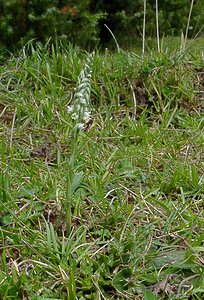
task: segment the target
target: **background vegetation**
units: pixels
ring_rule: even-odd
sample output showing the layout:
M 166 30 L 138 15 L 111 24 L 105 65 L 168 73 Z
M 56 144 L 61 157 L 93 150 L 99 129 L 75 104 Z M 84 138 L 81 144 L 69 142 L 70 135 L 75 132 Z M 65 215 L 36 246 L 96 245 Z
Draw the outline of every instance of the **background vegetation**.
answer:
M 0 45 L 5 46 L 10 49 L 20 46 L 31 39 L 36 39 L 44 43 L 50 37 L 62 36 L 67 42 L 73 42 L 81 46 L 95 46 L 97 42 L 104 43 L 112 38 L 104 25 L 105 23 L 110 28 L 119 39 L 125 40 L 128 35 L 129 39 L 141 37 L 143 18 L 143 0 L 133 0 L 123 1 L 119 0 L 109 1 L 82 0 L 78 1 L 74 0 L 69 1 L 49 0 L 33 1 L 25 0 L 2 0 L 0 4 L 0 30 L 1 34 L 0 41 Z M 185 30 L 190 6 L 192 0 L 181 0 L 175 1 L 169 0 L 159 1 L 159 21 L 161 35 L 179 35 Z M 199 31 L 204 22 L 204 4 L 202 0 L 196 0 L 194 4 L 189 33 L 192 36 Z M 147 2 L 147 22 L 146 31 L 148 36 L 155 36 L 155 1 L 151 0 Z

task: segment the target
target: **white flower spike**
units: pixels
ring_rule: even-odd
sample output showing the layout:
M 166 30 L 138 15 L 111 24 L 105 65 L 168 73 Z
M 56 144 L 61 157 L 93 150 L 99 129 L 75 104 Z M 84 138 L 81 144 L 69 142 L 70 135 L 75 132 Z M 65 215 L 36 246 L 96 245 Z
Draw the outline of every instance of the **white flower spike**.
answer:
M 68 108 L 68 112 L 72 114 L 71 117 L 74 121 L 75 125 L 74 126 L 78 133 L 78 130 L 83 130 L 85 126 L 86 123 L 89 122 L 91 116 L 91 112 L 89 109 L 91 89 L 92 69 L 92 63 L 94 55 L 94 53 L 93 53 L 88 56 L 84 69 L 82 69 L 78 77 L 74 95 L 74 101 L 73 105 L 69 105 Z

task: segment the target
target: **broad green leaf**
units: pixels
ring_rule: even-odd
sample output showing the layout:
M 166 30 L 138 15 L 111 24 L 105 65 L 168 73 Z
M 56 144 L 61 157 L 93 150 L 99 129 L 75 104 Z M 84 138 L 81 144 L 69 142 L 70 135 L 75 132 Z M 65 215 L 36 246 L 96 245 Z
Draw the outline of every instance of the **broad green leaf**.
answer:
M 149 290 L 145 290 L 144 295 L 144 300 L 158 300 L 158 298 L 153 292 Z
M 131 276 L 131 270 L 128 268 L 124 268 L 126 269 L 123 269 L 117 273 L 113 279 L 112 283 L 114 288 L 119 291 L 122 292 L 127 290 L 128 288 L 128 282 Z
M 81 182 L 83 177 L 83 173 L 82 171 L 78 173 L 73 174 L 75 175 L 74 176 L 73 180 L 71 184 L 71 193 L 74 194 L 74 193 L 77 189 Z

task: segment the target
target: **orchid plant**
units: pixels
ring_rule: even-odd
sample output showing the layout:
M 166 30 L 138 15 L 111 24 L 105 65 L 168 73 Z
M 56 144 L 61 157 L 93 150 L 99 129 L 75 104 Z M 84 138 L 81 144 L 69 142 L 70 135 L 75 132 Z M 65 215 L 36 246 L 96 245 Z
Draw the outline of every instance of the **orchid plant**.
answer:
M 84 129 L 86 125 L 89 121 L 91 116 L 90 103 L 91 88 L 92 72 L 92 65 L 94 56 L 94 52 L 88 56 L 85 66 L 81 71 L 78 77 L 74 95 L 73 99 L 73 103 L 68 105 L 68 111 L 71 115 L 72 120 L 71 139 L 71 155 L 68 162 L 67 183 L 66 205 L 65 206 L 66 216 L 67 234 L 69 235 L 71 232 L 71 208 L 73 200 L 74 193 L 81 181 L 83 176 L 83 172 L 77 172 L 75 168 L 75 159 L 77 150 L 79 146 L 79 137 L 80 131 Z

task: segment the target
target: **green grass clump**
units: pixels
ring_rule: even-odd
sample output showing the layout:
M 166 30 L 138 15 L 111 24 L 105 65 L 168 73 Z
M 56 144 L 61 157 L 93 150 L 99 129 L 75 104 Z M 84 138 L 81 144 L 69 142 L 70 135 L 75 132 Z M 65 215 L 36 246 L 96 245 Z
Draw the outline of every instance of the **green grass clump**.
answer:
M 204 122 L 203 75 L 204 65 L 202 53 L 174 51 L 149 54 L 142 58 L 133 51 L 101 54 L 97 52 L 92 56 L 80 50 L 70 46 L 65 49 L 52 45 L 34 47 L 30 44 L 19 53 L 0 65 L 0 234 L 0 299 L 146 299 L 203 299 L 204 288 L 203 277 L 204 273 L 203 240 L 204 218 L 203 205 L 204 185 L 203 170 L 203 132 Z M 81 121 L 88 112 L 88 120 L 76 130 L 78 119 L 68 112 L 72 106 L 78 112 L 82 111 Z

